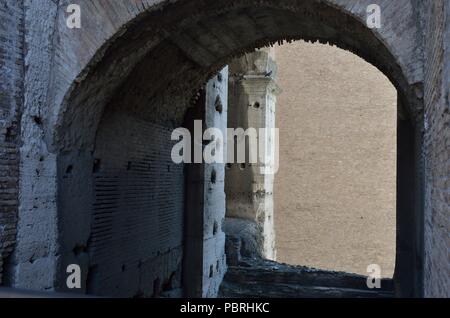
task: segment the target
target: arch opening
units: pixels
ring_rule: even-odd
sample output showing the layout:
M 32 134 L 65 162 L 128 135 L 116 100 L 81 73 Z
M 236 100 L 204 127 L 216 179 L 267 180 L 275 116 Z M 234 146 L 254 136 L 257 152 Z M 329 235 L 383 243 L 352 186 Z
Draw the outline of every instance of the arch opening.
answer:
M 380 264 L 383 277 L 392 277 L 395 265 L 397 92 L 388 79 L 372 66 L 349 52 L 328 45 L 304 43 L 300 41 L 245 55 L 229 64 L 230 74 L 228 117 L 228 127 L 249 129 L 254 128 L 277 129 L 279 138 L 277 170 L 274 176 L 262 174 L 258 165 L 248 163 L 248 153 L 244 164 L 249 168 L 240 171 L 235 163 L 226 170 L 227 224 L 230 235 L 238 237 L 243 233 L 242 228 L 248 228 L 245 241 L 254 227 L 258 227 L 262 242 L 256 254 L 282 263 L 366 275 L 369 264 Z M 251 107 L 256 99 L 264 101 L 257 110 Z M 255 74 L 264 74 L 265 80 Z
M 179 197 L 169 196 L 176 208 L 179 227 L 167 229 L 164 234 L 185 232 L 174 246 L 162 246 L 165 251 L 178 247 L 186 253 L 186 243 L 191 244 L 189 261 L 179 255 L 177 264 L 169 268 L 165 276 L 145 277 L 146 281 L 154 282 L 152 290 L 161 290 L 163 286 L 171 286 L 186 295 L 206 295 L 204 275 L 214 279 L 216 266 L 203 263 L 208 244 L 220 244 L 220 226 L 216 225 L 211 237 L 205 240 L 203 214 L 192 219 L 192 205 L 197 206 L 199 194 L 189 186 L 200 183 L 199 173 L 208 174 L 207 168 L 189 167 L 181 170 L 168 163 L 169 153 L 164 153 L 164 167 L 152 167 L 152 161 L 142 161 L 145 156 L 161 155 L 157 136 L 167 138 L 171 129 L 188 124 L 194 118 L 204 118 L 206 111 L 199 108 L 203 99 L 192 100 L 192 96 L 211 76 L 219 71 L 231 58 L 278 41 L 300 39 L 333 44 L 352 51 L 377 67 L 393 82 L 399 93 L 400 111 L 406 122 L 414 122 L 414 88 L 409 85 L 399 64 L 382 42 L 356 18 L 322 2 L 312 1 L 280 1 L 276 4 L 271 3 L 254 5 L 253 1 L 238 1 L 231 7 L 219 1 L 212 3 L 205 1 L 179 1 L 158 11 L 149 10 L 128 24 L 126 29 L 106 43 L 66 96 L 58 121 L 54 146 L 58 154 L 58 200 L 61 266 L 75 262 L 82 263 L 87 273 L 92 265 L 92 230 L 101 228 L 93 210 L 97 200 L 95 194 L 99 186 L 97 175 L 106 169 L 119 167 L 128 176 L 135 170 L 137 161 L 166 181 L 168 175 L 173 177 L 166 187 L 186 185 L 178 191 Z M 139 153 L 139 159 L 132 160 L 127 156 L 140 149 L 136 144 L 146 144 L 152 149 Z M 129 206 L 133 203 L 117 185 L 112 186 L 124 204 Z M 135 273 L 130 276 L 121 275 L 123 280 L 134 280 L 137 287 L 143 278 Z M 126 272 L 130 265 L 118 262 L 117 272 Z M 411 256 L 410 245 L 399 250 L 406 252 L 406 264 Z M 140 200 L 145 200 L 155 195 L 152 187 Z M 411 201 L 408 197 L 404 203 L 407 214 L 411 209 Z M 400 181 L 402 189 L 411 189 L 411 185 Z M 83 246 L 82 253 L 74 253 L 75 246 Z M 214 179 L 219 182 L 222 174 L 218 170 Z M 143 265 L 138 258 L 132 265 L 138 267 Z M 124 222 L 139 222 L 139 218 L 130 220 L 124 217 Z M 127 189 L 132 189 L 134 181 L 128 184 L 124 176 Z M 127 250 L 138 247 L 137 243 L 128 246 Z M 142 209 L 146 209 L 154 203 L 147 202 Z M 411 219 L 408 228 L 412 228 L 415 221 Z M 134 290 L 130 293 L 141 294 L 142 290 Z M 195 280 L 188 283 L 182 276 Z M 203 187 L 201 197 L 209 190 Z M 88 280 L 95 281 L 97 273 Z M 71 174 L 65 173 L 70 165 Z M 407 134 L 411 137 L 411 124 Z M 410 157 L 404 156 L 404 160 L 411 161 Z M 137 193 L 130 191 L 131 198 Z M 163 149 L 170 148 L 166 142 Z M 160 182 L 154 186 L 160 189 Z

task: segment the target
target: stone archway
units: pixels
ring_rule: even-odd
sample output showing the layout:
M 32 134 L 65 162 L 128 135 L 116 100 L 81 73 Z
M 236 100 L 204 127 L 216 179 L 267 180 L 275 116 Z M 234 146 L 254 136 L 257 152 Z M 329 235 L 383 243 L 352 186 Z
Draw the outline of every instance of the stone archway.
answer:
M 407 22 L 415 18 L 411 2 L 407 0 L 386 7 L 386 12 L 392 19 L 380 30 L 369 30 L 364 23 L 368 1 L 361 1 L 356 5 L 351 1 L 299 1 L 295 0 L 271 1 L 242 0 L 230 1 L 180 1 L 121 1 L 104 4 L 87 4 L 83 24 L 85 28 L 94 27 L 98 21 L 105 21 L 108 25 L 97 32 L 87 35 L 66 28 L 62 6 L 52 9 L 59 41 L 54 45 L 53 74 L 47 78 L 53 90 L 46 96 L 52 100 L 52 113 L 46 121 L 43 131 L 52 162 L 48 167 L 48 173 L 56 178 L 54 197 L 57 201 L 54 212 L 46 214 L 54 228 L 48 242 L 57 257 L 54 277 L 49 276 L 47 284 L 60 288 L 62 284 L 60 274 L 66 263 L 78 257 L 75 252 L 88 245 L 93 185 L 90 178 L 94 161 L 95 141 L 99 124 L 109 104 L 114 103 L 143 118 L 154 117 L 156 108 L 157 120 L 174 120 L 164 116 L 164 110 L 171 106 L 175 116 L 184 117 L 189 96 L 213 74 L 223 67 L 232 57 L 284 39 L 329 42 L 357 54 L 380 69 L 393 82 L 399 93 L 400 113 L 405 123 L 399 131 L 401 148 L 399 179 L 399 231 L 397 280 L 407 295 L 418 294 L 420 289 L 422 256 L 421 245 L 421 167 L 418 159 L 421 146 L 419 121 L 421 109 L 420 88 L 420 62 L 415 55 L 416 51 L 415 41 L 419 31 Z M 198 238 L 198 246 L 204 246 L 204 238 Z M 30 228 L 19 235 L 32 235 Z M 402 287 L 411 280 L 414 286 Z M 205 250 L 195 257 L 203 258 Z M 44 26 L 43 30 L 48 32 L 52 29 Z M 74 177 L 66 178 L 68 172 Z M 203 280 L 208 280 L 208 271 Z

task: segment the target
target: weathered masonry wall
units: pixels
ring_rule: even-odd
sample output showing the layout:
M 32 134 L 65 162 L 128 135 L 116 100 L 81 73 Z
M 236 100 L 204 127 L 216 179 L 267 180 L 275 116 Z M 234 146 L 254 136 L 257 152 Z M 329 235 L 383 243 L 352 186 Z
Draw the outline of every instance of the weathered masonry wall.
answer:
M 368 264 L 377 264 L 381 266 L 383 277 L 392 277 L 395 263 L 396 213 L 396 156 L 397 92 L 387 78 L 373 66 L 351 53 L 328 45 L 299 42 L 276 47 L 276 58 L 278 67 L 277 80 L 283 91 L 277 102 L 277 126 L 280 130 L 280 167 L 275 179 L 274 194 L 277 258 L 279 262 L 367 275 Z
M 176 1 L 170 3 L 162 0 L 148 1 L 114 1 L 100 2 L 63 0 L 57 3 L 49 0 L 34 1 L 26 0 L 27 50 L 25 114 L 22 121 L 22 175 L 19 229 L 19 243 L 12 261 L 12 275 L 15 287 L 42 289 L 52 289 L 65 281 L 56 279 L 57 273 L 63 275 L 60 248 L 66 249 L 63 254 L 72 253 L 77 245 L 84 246 L 89 235 L 89 226 L 78 229 L 77 239 L 65 241 L 58 237 L 58 233 L 72 237 L 72 228 L 63 224 L 90 224 L 90 213 L 72 213 L 88 201 L 74 197 L 60 205 L 60 195 L 70 195 L 72 191 L 62 191 L 64 180 L 56 175 L 64 176 L 67 167 L 75 162 L 72 173 L 77 179 L 77 188 L 94 186 L 83 181 L 90 176 L 92 165 L 90 138 L 95 133 L 99 118 L 107 101 L 144 56 L 153 50 L 160 67 L 144 74 L 140 79 L 152 93 L 157 93 L 177 80 L 185 85 L 167 95 L 185 97 L 181 92 L 197 88 L 199 77 L 206 77 L 229 61 L 230 57 L 284 38 L 328 41 L 354 51 L 387 73 L 408 96 L 411 92 L 408 86 L 420 82 L 422 74 L 417 52 L 421 44 L 416 39 L 417 30 L 410 0 L 396 1 L 394 5 L 386 6 L 389 19 L 382 30 L 368 31 L 364 26 L 367 4 L 373 2 L 368 0 L 355 3 L 351 1 L 296 1 L 290 0 L 261 2 L 243 0 L 235 1 L 235 6 L 230 6 L 228 1 Z M 67 29 L 65 7 L 72 2 L 80 3 L 83 10 L 81 30 Z M 162 42 L 171 43 L 191 64 L 173 58 L 166 50 L 155 50 Z M 144 89 L 138 93 L 150 95 L 148 91 Z M 80 171 L 80 166 L 90 167 L 85 171 Z M 202 39 L 198 43 L 190 39 Z M 39 277 L 33 281 L 27 277 Z
M 225 235 L 223 229 L 223 224 L 225 216 L 225 194 L 224 190 L 225 174 L 225 166 L 223 162 L 204 163 L 198 163 L 201 158 L 196 158 L 195 151 L 199 154 L 203 152 L 219 156 L 225 154 L 227 150 L 226 132 L 228 104 L 228 67 L 225 67 L 215 76 L 209 80 L 194 99 L 195 109 L 188 111 L 186 118 L 186 127 L 190 130 L 192 138 L 192 159 L 197 163 L 186 165 L 186 216 L 185 253 L 187 258 L 184 267 L 185 297 L 216 297 L 221 283 L 227 269 L 225 257 Z M 214 134 L 210 135 L 205 133 L 211 128 L 216 128 L 220 130 L 223 138 Z
M 225 235 L 223 229 L 223 225 L 225 214 L 225 194 L 224 190 L 225 172 L 225 166 L 223 162 L 206 163 L 199 163 L 200 157 L 196 159 L 195 151 L 199 154 L 204 152 L 219 156 L 227 152 L 227 140 L 219 136 L 204 134 L 210 128 L 218 128 L 222 133 L 222 137 L 226 136 L 228 101 L 228 67 L 225 67 L 200 90 L 193 100 L 195 107 L 187 112 L 185 124 L 191 135 L 192 160 L 198 163 L 186 165 L 186 202 L 185 251 L 186 259 L 184 263 L 183 273 L 185 288 L 185 297 L 216 297 L 224 275 L 227 269 L 225 257 Z
M 187 208 L 185 202 L 185 187 L 189 182 L 182 165 L 175 165 L 170 154 L 175 141 L 170 141 L 173 129 L 183 126 L 186 114 L 190 110 L 189 101 L 192 96 L 190 91 L 183 88 L 184 82 L 180 81 L 166 86 L 159 84 L 181 76 L 192 65 L 173 45 L 167 44 L 148 56 L 113 95 L 103 113 L 97 130 L 86 130 L 90 146 L 95 150 L 93 154 L 88 150 L 67 152 L 60 156 L 59 187 L 59 208 L 60 252 L 62 260 L 59 273 L 63 273 L 66 266 L 73 263 L 82 264 L 82 272 L 86 273 L 83 280 L 83 291 L 97 295 L 109 295 L 125 297 L 181 296 L 190 291 L 184 289 L 183 276 L 190 277 L 190 262 L 195 258 L 188 250 L 187 242 L 203 243 L 202 232 L 195 232 L 200 241 L 187 238 L 191 230 L 186 231 Z M 171 58 L 172 66 L 161 62 L 162 56 Z M 202 189 L 203 179 L 194 185 L 194 190 Z M 82 93 L 92 102 L 89 90 Z M 64 281 L 62 277 L 59 288 L 64 289 Z M 196 224 L 203 225 L 203 217 Z M 178 61 L 184 67 L 176 67 Z M 202 253 L 203 249 L 196 249 L 197 253 Z M 88 106 L 87 111 L 94 110 Z
M 176 97 L 178 101 L 186 101 L 185 93 L 195 90 L 233 57 L 283 39 L 301 39 L 331 43 L 352 51 L 376 66 L 392 80 L 413 116 L 421 113 L 421 85 L 423 81 L 422 35 L 417 18 L 418 0 L 361 0 L 356 3 L 352 0 L 266 0 L 226 0 L 122 0 L 100 1 L 68 0 L 24 0 L 24 59 L 17 65 L 24 64 L 24 80 L 20 84 L 19 67 L 1 83 L 3 100 L 5 83 L 9 83 L 7 96 L 10 112 L 17 104 L 9 97 L 17 95 L 14 87 L 24 86 L 21 121 L 20 174 L 16 248 L 8 260 L 8 282 L 14 287 L 47 290 L 53 290 L 64 284 L 66 261 L 83 261 L 91 227 L 90 197 L 72 195 L 84 188 L 87 193 L 93 194 L 92 171 L 94 163 L 92 154 L 97 128 L 106 105 L 123 82 L 128 82 L 130 74 L 148 56 L 160 67 L 140 73 L 139 82 L 144 85 L 137 93 L 144 97 L 138 104 L 145 107 L 153 96 Z M 426 206 L 428 215 L 427 238 L 431 247 L 427 259 L 429 294 L 441 294 L 448 284 L 434 274 L 433 268 L 448 271 L 448 262 L 442 259 L 446 227 L 437 217 L 448 215 L 448 202 L 443 191 L 448 175 L 448 162 L 443 159 L 446 122 L 436 103 L 430 102 L 425 118 L 437 120 L 427 122 L 432 129 L 427 132 L 427 195 Z M 20 45 L 11 45 L 22 35 L 14 32 L 21 23 L 20 1 L 1 0 L 2 17 L 17 17 L 7 27 L 12 38 L 0 44 L 2 49 L 1 67 L 14 64 L 3 56 L 21 56 Z M 367 4 L 380 3 L 385 17 L 383 27 L 378 30 L 369 30 L 365 25 Z M 69 3 L 79 3 L 82 9 L 82 29 L 68 29 L 66 23 L 66 8 Z M 211 273 L 211 261 L 201 258 L 201 271 Z M 223 255 L 219 235 L 208 241 L 217 243 L 216 257 Z M 66 187 L 64 175 L 71 170 L 74 188 Z M 14 220 L 2 218 L 2 233 Z M 412 223 L 420 225 L 422 221 L 420 215 L 412 215 Z M 201 249 L 205 245 L 205 253 L 212 253 L 211 246 L 204 244 L 202 235 Z M 16 192 L 14 184 L 6 187 L 13 197 Z M 427 60 L 429 71 L 439 61 Z M 13 169 L 7 169 L 14 174 L 14 156 L 8 154 Z M 425 20 L 433 21 L 431 13 L 424 12 Z M 135 115 L 142 116 L 142 109 L 136 109 Z M 62 261 L 62 257 L 70 254 L 72 258 Z M 167 103 L 181 105 L 168 98 Z M 81 225 L 71 229 L 70 224 Z M 432 3 L 442 5 L 443 0 Z M 15 203 L 13 199 L 11 206 L 13 212 Z M 449 80 L 446 71 L 443 79 Z M 174 59 L 174 54 L 184 58 Z M 434 87 L 431 80 L 427 87 Z M 2 152 L 10 152 L 4 146 Z M 222 274 L 216 274 L 218 282 Z
M 114 112 L 104 117 L 99 127 L 93 166 L 95 199 L 93 206 L 91 232 L 87 249 L 89 256 L 89 270 L 87 280 L 87 292 L 97 295 L 132 297 L 144 297 L 159 296 L 163 293 L 170 292 L 172 296 L 181 296 L 181 277 L 183 245 L 184 193 L 184 178 L 183 165 L 175 165 L 171 159 L 172 140 L 171 135 L 173 128 L 147 122 L 124 113 Z
M 49 151 L 44 131 L 45 124 L 49 119 L 51 101 L 54 96 L 51 88 L 52 69 L 52 63 L 54 55 L 53 45 L 57 12 L 57 6 L 55 2 L 48 0 L 39 1 L 29 0 L 23 0 L 24 12 L 24 77 L 22 84 L 24 88 L 23 107 L 20 130 L 20 173 L 19 192 L 20 202 L 18 211 L 17 234 L 17 243 L 8 265 L 8 284 L 14 287 L 29 289 L 52 290 L 55 285 L 56 271 L 58 257 L 57 253 L 56 170 L 56 155 Z M 8 4 L 16 1 L 7 0 Z
M 22 1 L 8 1 L 0 3 L 0 284 L 2 284 L 2 275 L 4 263 L 14 248 L 16 237 L 16 228 L 18 204 L 19 162 L 20 122 L 20 114 L 22 109 L 23 97 L 23 12 Z
M 423 7 L 425 42 L 425 80 L 424 85 L 425 113 L 425 163 L 426 167 L 425 186 L 425 259 L 424 281 L 425 297 L 450 297 L 450 256 L 449 252 L 450 242 L 449 230 L 450 226 L 450 80 L 450 5 L 448 1 L 424 1 Z

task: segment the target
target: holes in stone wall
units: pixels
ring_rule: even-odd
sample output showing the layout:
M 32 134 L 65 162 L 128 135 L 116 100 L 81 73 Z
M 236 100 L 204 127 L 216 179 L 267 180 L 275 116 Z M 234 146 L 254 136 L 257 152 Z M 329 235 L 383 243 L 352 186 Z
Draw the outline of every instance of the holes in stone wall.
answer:
M 260 104 L 259 102 L 255 102 L 253 105 L 253 106 L 255 109 L 259 109 L 261 105 Z
M 5 142 L 13 142 L 15 138 L 16 135 L 13 128 L 15 127 L 7 127 L 5 133 Z
M 217 260 L 216 267 L 216 272 L 219 273 L 220 271 L 220 262 L 221 261 Z
M 93 165 L 93 173 L 97 173 L 101 171 L 100 170 L 101 160 L 99 159 L 95 159 Z
M 73 165 L 68 165 L 70 166 L 67 166 L 65 173 L 67 175 L 71 174 L 73 170 Z
M 223 80 L 223 75 L 220 73 L 218 73 L 217 78 L 218 82 L 222 82 Z
M 217 174 L 215 169 L 213 169 L 211 173 L 211 183 L 215 184 L 217 180 L 216 181 L 217 177 Z
M 221 114 L 222 114 L 223 110 L 223 106 L 221 101 L 220 96 L 218 96 L 216 97 L 215 106 L 215 110 Z
M 214 266 L 212 265 L 210 267 L 210 271 L 209 276 L 211 279 L 214 275 Z
M 41 126 L 43 124 L 42 119 L 40 116 L 32 116 L 32 118 L 35 124 L 39 126 Z
M 241 163 L 240 165 L 240 169 L 243 170 L 247 169 L 246 168 L 246 164 L 245 163 Z
M 232 168 L 232 164 L 231 163 L 227 163 L 226 165 L 226 169 L 228 169 L 228 170 Z
M 213 235 L 215 236 L 217 234 L 218 230 L 218 225 L 217 221 L 215 221 L 213 227 Z

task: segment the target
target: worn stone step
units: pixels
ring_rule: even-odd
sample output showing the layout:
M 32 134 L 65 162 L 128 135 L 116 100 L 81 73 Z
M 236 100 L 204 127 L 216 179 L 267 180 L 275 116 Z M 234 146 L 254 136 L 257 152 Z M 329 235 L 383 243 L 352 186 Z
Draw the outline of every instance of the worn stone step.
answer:
M 256 260 L 246 259 L 237 266 L 229 266 L 225 279 L 228 282 L 240 282 L 244 281 L 266 283 L 289 284 L 297 284 L 303 286 L 319 286 L 326 287 L 347 288 L 363 290 L 368 290 L 367 283 L 367 277 L 360 275 L 342 272 L 329 271 L 299 266 L 288 265 L 266 260 Z M 394 284 L 392 279 L 381 279 L 381 288 L 377 291 L 390 292 L 394 292 Z
M 229 266 L 227 273 L 221 287 L 221 297 L 240 298 L 256 298 L 260 297 L 279 298 L 391 298 L 395 296 L 393 279 L 382 279 L 381 285 L 381 289 L 369 289 L 367 286 L 367 277 L 360 275 L 342 272 L 329 271 L 301 266 L 296 266 L 260 259 L 249 259 L 244 259 L 236 266 Z
M 219 297 L 226 298 L 394 298 L 394 292 L 366 290 L 346 288 L 327 287 L 317 286 L 303 286 L 295 284 L 266 283 L 256 282 L 252 282 L 234 283 L 226 281 L 222 284 Z

